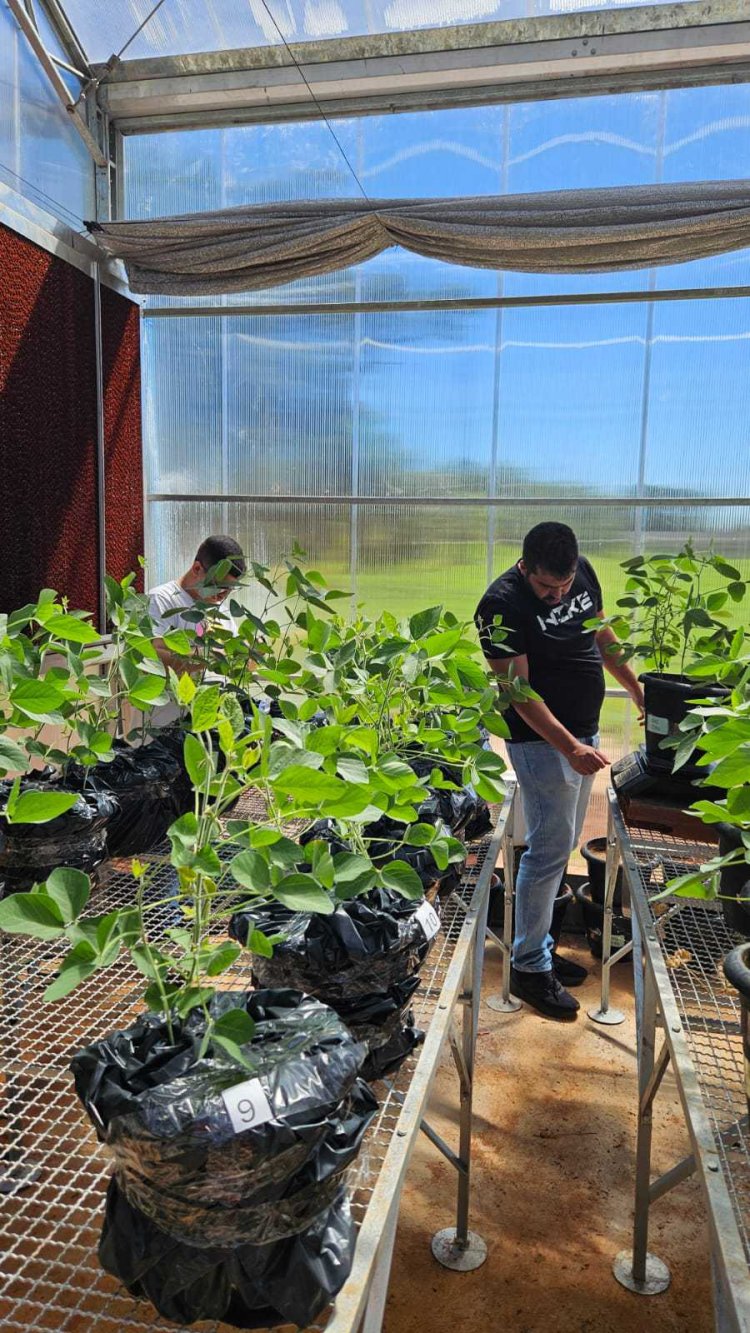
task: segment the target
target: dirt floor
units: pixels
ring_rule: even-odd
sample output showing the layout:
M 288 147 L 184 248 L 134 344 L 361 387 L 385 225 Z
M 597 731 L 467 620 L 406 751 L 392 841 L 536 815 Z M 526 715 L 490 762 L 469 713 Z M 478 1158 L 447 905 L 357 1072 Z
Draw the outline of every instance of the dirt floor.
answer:
M 668 1291 L 651 1299 L 630 1294 L 617 1284 L 610 1269 L 615 1254 L 630 1245 L 635 1138 L 636 1072 L 631 965 L 627 959 L 613 973 L 613 1003 L 627 1012 L 626 1022 L 616 1027 L 596 1027 L 584 1013 L 598 998 L 599 970 L 580 939 L 563 940 L 563 951 L 593 969 L 588 981 L 576 991 L 582 1007 L 576 1023 L 562 1024 L 544 1019 L 525 1007 L 518 1014 L 499 1014 L 482 1003 L 474 1109 L 474 1165 L 471 1225 L 488 1243 L 488 1258 L 481 1268 L 465 1275 L 446 1271 L 432 1258 L 429 1242 L 434 1231 L 454 1221 L 455 1172 L 423 1135 L 412 1159 L 403 1196 L 384 1333 L 476 1333 L 625 1333 L 708 1332 L 713 1329 L 705 1213 L 696 1179 L 685 1182 L 653 1207 L 649 1248 L 670 1265 L 673 1280 Z M 653 1167 L 660 1173 L 689 1151 L 676 1091 L 668 1073 L 655 1104 Z M 434 1084 L 429 1116 L 436 1129 L 454 1145 L 457 1139 L 457 1079 L 448 1053 Z M 483 995 L 498 993 L 500 981 L 500 950 L 488 945 Z

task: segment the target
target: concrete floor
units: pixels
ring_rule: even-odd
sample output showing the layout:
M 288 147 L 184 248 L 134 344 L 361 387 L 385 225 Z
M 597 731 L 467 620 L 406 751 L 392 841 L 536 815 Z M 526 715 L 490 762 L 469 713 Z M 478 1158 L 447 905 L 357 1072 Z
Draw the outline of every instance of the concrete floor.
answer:
M 670 1265 L 673 1281 L 667 1293 L 646 1299 L 623 1290 L 611 1276 L 612 1257 L 630 1244 L 635 1137 L 636 1070 L 631 967 L 627 959 L 613 973 L 613 1002 L 629 1015 L 620 1027 L 598 1028 L 584 1016 L 598 997 L 599 969 L 580 940 L 563 940 L 563 950 L 593 969 L 587 983 L 576 991 L 583 1009 L 574 1024 L 554 1023 L 526 1009 L 504 1016 L 482 1004 L 474 1108 L 474 1166 L 471 1226 L 487 1241 L 489 1252 L 485 1265 L 469 1275 L 446 1272 L 430 1256 L 431 1234 L 454 1221 L 455 1172 L 423 1136 L 412 1159 L 403 1196 L 384 1333 L 496 1333 L 644 1333 L 708 1333 L 713 1327 L 705 1214 L 697 1182 L 691 1179 L 653 1206 L 649 1248 Z M 687 1138 L 674 1085 L 668 1073 L 655 1104 L 653 1165 L 657 1173 L 687 1153 Z M 432 1094 L 429 1118 L 448 1141 L 456 1144 L 457 1081 L 449 1054 L 444 1057 Z M 500 990 L 499 950 L 492 944 L 487 949 L 484 996 Z

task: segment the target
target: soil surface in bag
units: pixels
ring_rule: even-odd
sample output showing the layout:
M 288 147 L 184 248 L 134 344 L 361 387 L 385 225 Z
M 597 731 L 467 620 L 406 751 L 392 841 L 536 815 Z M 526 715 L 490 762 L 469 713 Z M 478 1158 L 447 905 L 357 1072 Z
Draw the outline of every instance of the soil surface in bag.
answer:
M 170 746 L 157 739 L 144 746 L 131 746 L 123 742 L 114 742 L 114 760 L 87 768 L 77 765 L 72 768 L 69 775 L 70 786 L 86 794 L 90 792 L 112 793 L 117 797 L 119 808 L 107 826 L 107 851 L 112 858 L 148 852 L 163 842 L 171 824 L 192 805 L 192 790 L 182 763 L 181 752 L 183 738 L 181 732 Z
M 269 1322 L 309 1323 L 336 1294 L 350 1270 L 354 1238 L 343 1181 L 378 1104 L 358 1073 L 366 1052 L 329 1008 L 296 991 L 276 990 L 218 995 L 212 1005 L 216 1013 L 243 1007 L 257 1023 L 253 1040 L 242 1048 L 252 1068 L 244 1071 L 217 1048 L 198 1058 L 205 1020 L 195 1011 L 186 1022 L 176 1021 L 171 1042 L 164 1021 L 153 1013 L 76 1055 L 71 1065 L 78 1092 L 101 1138 L 113 1151 L 117 1177 L 111 1186 L 99 1255 L 105 1268 L 124 1281 L 134 1295 L 147 1295 L 162 1314 L 181 1323 L 211 1318 L 255 1328 Z M 248 1106 L 253 1122 L 245 1128 Z
M 10 824 L 0 816 L 0 885 L 2 896 L 29 888 L 35 883 L 42 883 L 58 866 L 72 866 L 94 876 L 97 867 L 107 858 L 106 839 L 108 824 L 119 812 L 118 799 L 109 793 L 78 794 L 74 807 L 45 824 Z M 70 791 L 66 784 L 42 774 L 39 779 L 23 779 L 21 785 L 22 793 L 37 791 L 45 793 Z M 0 805 L 7 801 L 12 784 L 6 781 L 0 783 Z

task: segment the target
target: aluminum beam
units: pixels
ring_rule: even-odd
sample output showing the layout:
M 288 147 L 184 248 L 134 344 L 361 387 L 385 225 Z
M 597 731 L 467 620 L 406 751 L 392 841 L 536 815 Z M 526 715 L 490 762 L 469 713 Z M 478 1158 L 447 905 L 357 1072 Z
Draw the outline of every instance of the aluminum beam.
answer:
M 20 0 L 7 0 L 7 4 L 36 55 L 48 79 L 93 159 L 98 167 L 106 167 L 108 160 L 79 112 L 68 88 L 58 71 L 55 63 L 46 49 L 43 41 L 35 25 Z
M 750 80 L 750 11 L 747 0 L 691 0 L 687 3 L 583 13 L 299 44 L 288 50 L 279 46 L 129 61 L 96 66 L 100 103 L 123 134 L 208 125 L 343 116 L 589 94 Z M 320 107 L 316 106 L 294 61 L 300 65 Z

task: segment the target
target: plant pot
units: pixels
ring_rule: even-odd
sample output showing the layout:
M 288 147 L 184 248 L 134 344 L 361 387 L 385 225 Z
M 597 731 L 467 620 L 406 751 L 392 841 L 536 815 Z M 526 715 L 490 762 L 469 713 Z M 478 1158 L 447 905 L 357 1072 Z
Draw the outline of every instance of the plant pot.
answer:
M 750 865 L 746 862 L 739 863 L 722 867 L 720 874 L 720 891 L 722 912 L 726 923 L 730 929 L 750 938 Z M 722 823 L 717 826 L 719 834 L 719 855 L 724 856 L 743 846 L 740 828 L 735 825 Z
M 603 949 L 604 906 L 593 898 L 591 888 L 587 882 L 577 888 L 575 896 L 581 909 L 589 947 L 593 956 L 598 959 L 602 959 Z M 632 939 L 632 926 L 630 920 L 619 913 L 613 913 L 611 949 L 614 952 Z
M 362 1074 L 372 1080 L 393 1072 L 423 1039 L 423 1033 L 414 1027 L 409 1006 L 434 937 L 421 922 L 423 904 L 403 899 L 392 891 L 377 888 L 361 898 L 342 903 L 332 915 L 295 914 L 276 904 L 257 912 L 239 911 L 230 919 L 229 935 L 245 944 L 253 927 L 271 936 L 283 931 L 284 939 L 275 945 L 272 958 L 253 957 L 253 983 L 266 987 L 291 987 L 312 995 L 338 1013 L 356 1039 L 366 1044 L 368 1055 Z M 434 916 L 431 929 L 436 930 L 439 921 Z
M 662 749 L 662 742 L 677 733 L 680 724 L 695 705 L 696 701 L 706 698 L 725 698 L 730 691 L 725 687 L 714 683 L 705 683 L 680 675 L 666 673 L 648 672 L 638 677 L 644 686 L 645 709 L 645 743 L 651 769 L 672 773 L 675 751 Z M 689 762 L 679 771 L 682 777 L 687 778 L 696 767 Z M 697 769 L 697 774 L 705 778 L 705 770 Z
M 211 1004 L 217 1014 L 242 1007 L 256 1022 L 255 1038 L 243 1047 L 253 1071 L 243 1070 L 216 1046 L 202 1058 L 198 1051 L 206 1023 L 198 1012 L 175 1022 L 172 1040 L 161 1017 L 146 1013 L 131 1027 L 85 1049 L 72 1060 L 76 1090 L 115 1164 L 99 1251 L 101 1264 L 137 1297 L 147 1297 L 164 1317 L 182 1325 L 207 1319 L 249 1328 L 278 1323 L 309 1324 L 338 1292 L 350 1270 L 355 1236 L 344 1179 L 378 1104 L 358 1075 L 364 1051 L 332 1011 L 309 997 L 288 990 L 217 994 Z
M 10 824 L 0 816 L 0 896 L 29 889 L 33 884 L 44 882 L 54 869 L 61 866 L 70 866 L 84 871 L 95 879 L 98 866 L 107 858 L 106 840 L 108 824 L 119 813 L 117 798 L 109 793 L 76 793 L 76 804 L 57 818 L 42 824 Z M 21 791 L 63 792 L 70 790 L 57 780 L 45 781 L 42 775 L 38 778 L 22 778 Z M 11 783 L 0 783 L 0 801 L 6 801 Z
M 194 804 L 192 788 L 182 763 L 182 733 L 171 744 L 159 738 L 144 746 L 131 746 L 123 742 L 116 742 L 114 760 L 87 768 L 75 765 L 68 774 L 69 785 L 83 793 L 94 792 L 110 793 L 117 798 L 118 809 L 107 826 L 107 853 L 114 858 L 146 853 L 162 843 L 171 824 Z
M 750 943 L 745 943 L 731 951 L 724 959 L 723 967 L 725 975 L 730 984 L 738 991 L 740 998 L 740 1019 L 745 1075 L 745 1086 L 748 1111 L 750 1113 Z
M 605 901 L 606 881 L 606 863 L 607 837 L 599 837 L 590 840 L 580 848 L 580 853 L 586 862 L 588 869 L 588 880 L 590 895 L 593 902 L 603 906 Z M 617 872 L 613 904 L 616 911 L 621 910 L 622 894 L 622 867 Z

